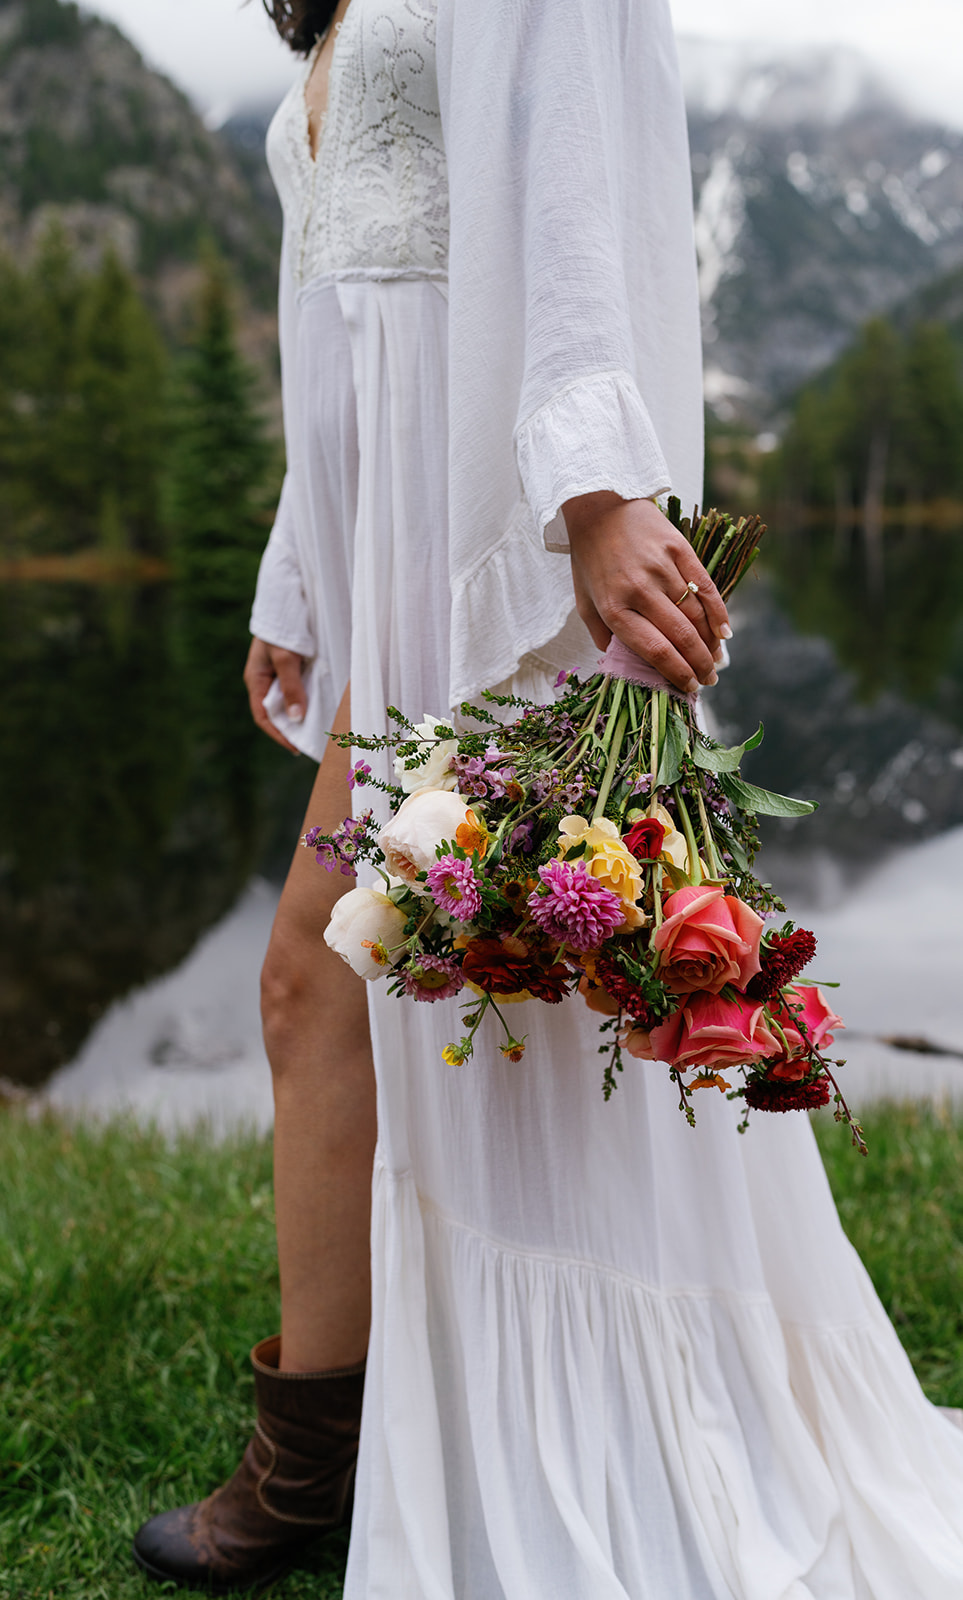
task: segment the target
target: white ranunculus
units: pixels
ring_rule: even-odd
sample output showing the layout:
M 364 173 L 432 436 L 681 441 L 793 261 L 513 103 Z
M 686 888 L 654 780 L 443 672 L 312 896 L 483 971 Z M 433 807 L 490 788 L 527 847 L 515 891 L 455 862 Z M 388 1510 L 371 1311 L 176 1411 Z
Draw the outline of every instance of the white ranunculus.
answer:
M 396 778 L 407 793 L 412 794 L 429 788 L 453 790 L 456 786 L 457 776 L 450 768 L 451 757 L 457 751 L 458 740 L 454 738 L 439 741 L 435 731 L 436 726 L 450 727 L 450 723 L 445 718 L 433 717 L 426 713 L 423 721 L 415 726 L 415 734 L 425 743 L 433 746 L 427 761 L 423 764 L 406 770 L 405 757 L 396 757 L 394 767 Z
M 366 887 L 355 887 L 336 901 L 323 937 L 328 946 L 346 962 L 358 976 L 369 980 L 384 976 L 387 969 L 383 959 L 379 961 L 376 950 L 379 945 L 388 949 L 400 943 L 407 917 L 387 895 Z
M 426 871 L 435 864 L 437 847 L 444 841 L 454 841 L 457 828 L 464 822 L 468 804 L 466 800 L 444 788 L 419 789 L 404 801 L 396 814 L 380 832 L 378 842 L 385 855 L 386 870 L 410 884 L 415 883 L 419 872 Z

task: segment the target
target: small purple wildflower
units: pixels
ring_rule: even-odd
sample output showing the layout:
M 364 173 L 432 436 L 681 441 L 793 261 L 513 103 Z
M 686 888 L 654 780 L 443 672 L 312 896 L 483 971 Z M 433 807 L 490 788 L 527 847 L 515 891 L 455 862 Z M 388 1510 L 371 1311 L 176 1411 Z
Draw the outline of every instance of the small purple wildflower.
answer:
M 566 683 L 570 676 L 570 672 L 562 668 L 559 672 L 554 685 L 556 689 L 560 687 Z
M 347 778 L 348 787 L 352 791 L 356 786 L 363 786 L 371 775 L 371 766 L 360 759 L 355 765 L 350 768 Z
M 536 890 L 528 897 L 527 904 L 535 923 L 558 944 L 567 944 L 573 951 L 582 952 L 598 949 L 623 921 L 624 914 L 621 899 L 591 875 L 582 861 L 572 862 L 557 860 L 539 868 L 539 876 L 548 889 L 548 894 Z
M 339 856 L 333 845 L 327 841 L 318 845 L 315 854 L 316 863 L 324 867 L 330 872 L 339 864 Z
M 305 847 L 309 848 L 313 848 L 316 842 L 323 832 L 320 826 L 314 826 L 307 831 L 302 841 Z
M 466 924 L 472 922 L 480 912 L 482 903 L 477 881 L 471 863 L 449 854 L 442 857 L 427 872 L 427 886 L 437 906 L 458 921 Z
M 533 840 L 535 825 L 535 820 L 531 819 L 517 824 L 510 836 L 508 844 L 509 852 L 526 854 L 530 853 L 533 847 Z
M 431 1002 L 451 997 L 459 992 L 464 983 L 460 968 L 454 960 L 421 953 L 416 959 L 415 964 L 404 972 L 405 993 L 416 1001 Z

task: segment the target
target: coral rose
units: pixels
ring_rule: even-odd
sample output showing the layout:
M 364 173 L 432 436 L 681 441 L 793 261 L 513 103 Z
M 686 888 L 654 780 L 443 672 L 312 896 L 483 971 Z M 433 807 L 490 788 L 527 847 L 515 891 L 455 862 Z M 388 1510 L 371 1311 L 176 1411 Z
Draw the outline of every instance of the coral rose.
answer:
M 832 1045 L 835 1029 L 846 1026 L 842 1020 L 831 1008 L 820 990 L 811 986 L 789 985 L 783 992 L 787 1003 L 772 1011 L 785 1037 L 785 1045 L 780 1041 L 776 1059 L 767 1075 L 778 1081 L 798 1081 L 808 1076 L 812 1069 L 810 1050 L 822 1051 Z
M 665 1062 L 683 1071 L 693 1068 L 726 1068 L 765 1060 L 780 1052 L 779 1040 L 765 1023 L 763 1004 L 743 1000 L 729 1001 L 713 994 L 699 993 L 687 997 L 674 1015 L 648 1031 L 636 1029 L 628 1031 L 622 1043 L 629 1053 L 641 1059 Z
M 664 903 L 665 920 L 653 936 L 652 945 L 660 954 L 659 975 L 668 988 L 681 995 L 703 990 L 717 995 L 727 982 L 741 990 L 760 969 L 759 946 L 764 921 L 737 897 L 725 895 L 720 887 L 686 886 L 669 896 Z
M 378 836 L 378 843 L 384 852 L 387 872 L 410 884 L 415 883 L 420 872 L 426 872 L 436 864 L 438 847 L 444 842 L 454 840 L 458 827 L 465 823 L 468 805 L 462 797 L 443 789 L 420 789 L 406 799 Z

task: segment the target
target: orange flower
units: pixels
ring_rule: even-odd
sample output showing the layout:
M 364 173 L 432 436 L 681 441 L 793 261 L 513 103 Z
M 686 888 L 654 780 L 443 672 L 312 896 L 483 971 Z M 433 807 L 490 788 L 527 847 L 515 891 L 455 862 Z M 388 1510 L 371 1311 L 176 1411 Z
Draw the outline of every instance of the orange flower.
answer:
M 710 1074 L 703 1074 L 695 1078 L 688 1087 L 691 1089 L 718 1087 L 724 1093 L 730 1090 L 730 1083 L 719 1074 L 714 1073 Z
M 465 819 L 457 828 L 455 834 L 455 843 L 469 855 L 475 853 L 480 857 L 484 856 L 488 848 L 489 835 L 483 819 L 479 818 L 470 807 L 465 814 Z

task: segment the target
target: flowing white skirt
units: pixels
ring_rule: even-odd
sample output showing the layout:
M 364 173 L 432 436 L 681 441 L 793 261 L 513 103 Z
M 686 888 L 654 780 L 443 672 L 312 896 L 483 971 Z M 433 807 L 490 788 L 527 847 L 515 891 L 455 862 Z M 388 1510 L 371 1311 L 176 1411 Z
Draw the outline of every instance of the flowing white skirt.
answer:
M 685 1125 L 662 1067 L 631 1062 L 612 1101 L 602 1101 L 596 1020 L 578 1003 L 514 1007 L 511 1024 L 529 1043 L 520 1066 L 501 1059 L 493 1029 L 461 1070 L 443 1064 L 442 1045 L 460 1034 L 457 1002 L 400 1003 L 372 984 L 370 1000 L 380 1107 L 373 1226 L 373 1322 L 346 1600 L 925 1600 L 958 1600 L 963 1593 L 963 1435 L 927 1402 L 838 1219 L 806 1117 L 756 1117 L 746 1137 L 736 1134 L 737 1112 L 718 1094 L 700 1096 L 696 1130 Z M 328 624 L 333 693 L 351 676 L 353 727 L 377 732 L 390 702 L 414 717 L 447 710 L 445 292 L 438 282 L 320 282 L 301 295 L 299 343 L 314 521 L 305 525 Z M 548 695 L 548 680 L 529 659 L 520 690 Z

